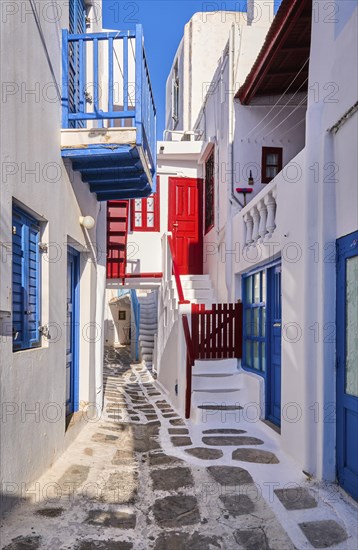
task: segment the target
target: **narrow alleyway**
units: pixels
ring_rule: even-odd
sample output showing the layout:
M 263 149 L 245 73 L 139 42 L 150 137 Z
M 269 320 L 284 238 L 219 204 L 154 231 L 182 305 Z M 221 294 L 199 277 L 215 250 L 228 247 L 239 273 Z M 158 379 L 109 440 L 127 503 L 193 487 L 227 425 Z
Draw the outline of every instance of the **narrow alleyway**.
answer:
M 28 493 L 28 498 L 3 521 L 1 527 L 1 548 L 5 550 L 65 549 L 92 550 L 181 550 L 245 549 L 250 550 L 280 550 L 320 548 L 357 550 L 357 508 L 334 487 L 314 484 L 308 481 L 292 462 L 279 451 L 278 436 L 261 423 L 242 418 L 239 423 L 233 421 L 232 427 L 192 426 L 179 417 L 156 386 L 151 373 L 141 365 L 132 365 L 126 348 L 106 351 L 105 382 L 105 406 L 102 418 L 88 424 L 67 451 Z

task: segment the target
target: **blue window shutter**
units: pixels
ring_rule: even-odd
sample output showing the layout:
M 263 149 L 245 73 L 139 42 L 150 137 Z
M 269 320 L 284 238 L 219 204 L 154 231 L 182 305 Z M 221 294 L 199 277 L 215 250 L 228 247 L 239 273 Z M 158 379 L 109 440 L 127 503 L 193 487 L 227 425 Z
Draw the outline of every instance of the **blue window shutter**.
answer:
M 40 316 L 39 283 L 40 274 L 39 271 L 40 262 L 39 253 L 39 225 L 30 222 L 28 229 L 28 266 L 27 305 L 27 309 L 31 312 L 27 316 L 28 329 L 29 347 L 35 347 L 40 345 L 40 336 L 39 332 Z
M 85 33 L 86 25 L 85 23 L 86 11 L 84 0 L 70 0 L 69 7 L 69 34 L 81 34 Z
M 40 269 L 39 242 L 40 228 L 38 222 L 15 207 L 13 213 L 13 324 L 13 331 L 14 335 L 13 344 L 14 351 L 39 346 L 40 342 L 39 323 L 40 325 L 40 297 L 39 292 L 40 286 Z
M 23 248 L 24 240 L 24 225 L 22 216 L 14 209 L 13 216 L 13 228 L 12 251 L 12 291 L 13 313 L 13 334 L 17 336 L 13 340 L 13 346 L 14 350 L 23 349 L 24 345 L 24 290 L 23 286 L 24 274 L 24 252 Z

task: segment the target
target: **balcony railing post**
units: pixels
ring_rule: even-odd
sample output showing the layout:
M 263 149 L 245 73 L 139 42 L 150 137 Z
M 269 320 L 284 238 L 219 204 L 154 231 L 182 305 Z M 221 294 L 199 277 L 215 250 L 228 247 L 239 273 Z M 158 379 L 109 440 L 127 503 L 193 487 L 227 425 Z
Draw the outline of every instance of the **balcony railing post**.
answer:
M 251 213 L 247 213 L 244 218 L 244 220 L 246 228 L 246 241 L 245 239 L 246 245 L 250 245 L 252 242 L 253 222 L 253 220 L 250 214 Z
M 252 239 L 254 243 L 258 240 L 259 232 L 259 227 L 260 215 L 258 210 L 256 206 L 252 209 L 253 228 Z
M 276 207 L 276 202 L 274 197 L 273 194 L 269 193 L 265 198 L 264 200 L 267 207 L 267 220 L 266 224 L 267 234 L 267 238 L 271 237 L 276 227 L 275 221 Z
M 139 23 L 136 26 L 136 35 L 135 50 L 136 54 L 135 65 L 136 65 L 135 70 L 135 93 L 136 115 L 136 120 L 135 118 L 137 133 L 137 145 L 143 145 L 142 124 L 142 96 L 143 76 L 142 72 L 143 58 L 143 38 L 142 27 Z
M 260 215 L 259 232 L 260 241 L 263 242 L 265 236 L 267 232 L 266 224 L 267 222 L 267 209 L 264 200 L 261 200 L 258 204 L 258 210 Z
M 66 28 L 62 32 L 62 128 L 69 128 L 69 117 L 68 119 L 69 111 L 69 102 L 68 89 L 69 67 L 69 62 L 68 39 L 68 32 Z

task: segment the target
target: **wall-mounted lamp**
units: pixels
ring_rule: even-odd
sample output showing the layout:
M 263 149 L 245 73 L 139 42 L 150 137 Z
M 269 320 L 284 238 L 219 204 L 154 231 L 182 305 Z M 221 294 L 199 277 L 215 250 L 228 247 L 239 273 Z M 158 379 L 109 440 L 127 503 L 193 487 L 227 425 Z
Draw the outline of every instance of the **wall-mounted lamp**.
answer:
M 79 222 L 81 226 L 82 226 L 88 230 L 93 229 L 95 225 L 95 219 L 91 216 L 80 216 L 79 218 Z
M 250 169 L 250 172 L 248 180 L 248 185 L 253 186 L 254 184 L 254 180 L 252 175 L 252 171 Z

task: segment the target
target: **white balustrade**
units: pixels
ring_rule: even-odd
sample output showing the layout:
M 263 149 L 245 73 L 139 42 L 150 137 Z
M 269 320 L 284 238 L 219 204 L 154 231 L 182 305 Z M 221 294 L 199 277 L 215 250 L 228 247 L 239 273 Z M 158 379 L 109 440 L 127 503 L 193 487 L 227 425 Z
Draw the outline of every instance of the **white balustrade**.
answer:
M 246 231 L 245 244 L 246 242 L 246 247 L 259 242 L 263 242 L 271 238 L 276 228 L 276 187 L 272 187 L 264 197 L 261 196 L 259 200 L 255 203 L 255 197 L 252 202 L 252 206 L 249 204 L 245 209 L 243 218 Z

